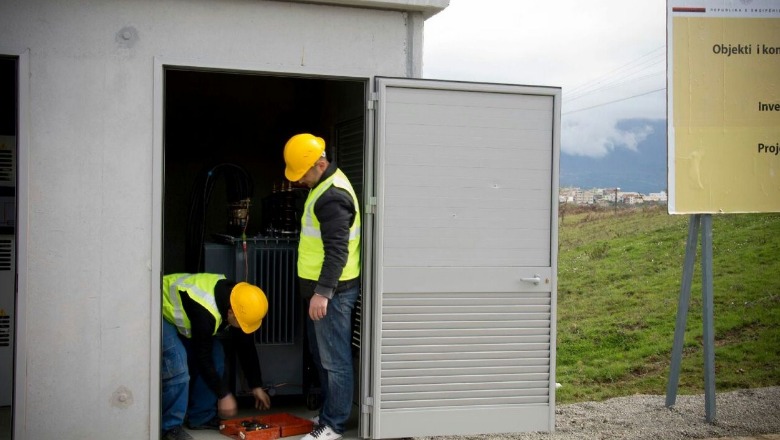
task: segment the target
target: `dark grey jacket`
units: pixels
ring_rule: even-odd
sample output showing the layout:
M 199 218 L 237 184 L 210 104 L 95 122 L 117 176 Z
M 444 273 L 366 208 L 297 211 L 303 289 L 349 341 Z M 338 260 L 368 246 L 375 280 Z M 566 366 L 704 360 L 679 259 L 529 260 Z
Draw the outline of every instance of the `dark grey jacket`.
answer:
M 354 285 L 358 280 L 339 280 L 348 258 L 349 229 L 355 220 L 355 208 L 352 197 L 347 191 L 332 185 L 319 197 L 314 206 L 314 212 L 320 223 L 320 228 L 324 249 L 324 259 L 319 278 L 316 282 L 311 280 L 300 279 L 302 296 L 307 299 L 315 293 L 330 298 L 336 293 Z M 337 169 L 336 164 L 332 162 L 323 174 L 318 184 L 332 175 Z

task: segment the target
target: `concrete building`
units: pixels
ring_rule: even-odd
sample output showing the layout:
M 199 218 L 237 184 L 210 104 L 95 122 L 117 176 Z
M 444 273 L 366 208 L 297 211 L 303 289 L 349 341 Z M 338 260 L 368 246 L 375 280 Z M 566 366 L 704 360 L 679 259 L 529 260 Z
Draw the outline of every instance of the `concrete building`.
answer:
M 660 191 L 662 192 L 655 193 L 651 193 L 644 197 L 645 202 L 646 201 L 655 202 L 666 203 L 668 200 L 667 195 L 665 191 Z
M 0 347 L 0 397 L 13 407 L 13 439 L 155 439 L 159 435 L 160 279 L 164 273 L 203 268 L 204 243 L 192 238 L 192 224 L 197 222 L 205 241 L 234 232 L 227 217 L 235 184 L 251 199 L 249 227 L 257 242 L 286 233 L 270 223 L 274 211 L 266 202 L 283 181 L 281 150 L 287 137 L 301 131 L 325 136 L 331 154 L 354 182 L 364 211 L 362 310 L 358 341 L 360 435 L 365 438 L 550 430 L 554 429 L 558 166 L 561 92 L 559 88 L 420 80 L 424 20 L 446 8 L 449 0 L 227 0 L 95 1 L 13 0 L 0 3 L 0 83 L 8 98 L 0 116 L 7 168 L 14 170 L 0 194 L 13 208 L 15 220 L 0 231 L 10 265 L 4 269 L 0 307 L 9 337 Z M 191 215 L 200 176 L 211 180 L 202 218 Z M 243 173 L 239 183 L 213 173 L 224 164 Z

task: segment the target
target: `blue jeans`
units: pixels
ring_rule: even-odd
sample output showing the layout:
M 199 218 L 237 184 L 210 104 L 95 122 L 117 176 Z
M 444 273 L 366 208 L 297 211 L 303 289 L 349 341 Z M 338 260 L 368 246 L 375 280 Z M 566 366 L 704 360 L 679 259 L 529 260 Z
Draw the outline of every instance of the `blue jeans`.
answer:
M 186 415 L 191 425 L 199 425 L 204 424 L 216 416 L 217 396 L 196 371 L 188 366 L 188 356 L 191 352 L 189 341 L 185 337 L 180 337 L 175 326 L 163 319 L 161 374 L 162 389 L 161 404 L 161 428 L 163 432 L 182 425 Z M 224 353 L 221 343 L 215 338 L 212 355 L 215 366 L 221 376 L 224 372 Z
M 355 287 L 336 294 L 329 301 L 325 318 L 315 322 L 307 317 L 307 327 L 310 351 L 319 375 L 323 397 L 323 403 L 319 416 L 320 424 L 328 425 L 336 432 L 343 433 L 352 408 L 354 383 L 351 344 L 352 329 L 351 322 L 351 315 L 359 293 L 359 284 Z

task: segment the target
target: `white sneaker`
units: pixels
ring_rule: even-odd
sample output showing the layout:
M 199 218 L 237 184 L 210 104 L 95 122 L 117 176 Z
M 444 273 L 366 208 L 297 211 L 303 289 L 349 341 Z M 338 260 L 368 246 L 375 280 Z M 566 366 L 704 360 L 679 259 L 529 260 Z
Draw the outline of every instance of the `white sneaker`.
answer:
M 315 427 L 313 431 L 302 438 L 302 440 L 337 440 L 342 438 L 341 434 L 337 433 L 330 427 L 326 425 L 320 425 Z

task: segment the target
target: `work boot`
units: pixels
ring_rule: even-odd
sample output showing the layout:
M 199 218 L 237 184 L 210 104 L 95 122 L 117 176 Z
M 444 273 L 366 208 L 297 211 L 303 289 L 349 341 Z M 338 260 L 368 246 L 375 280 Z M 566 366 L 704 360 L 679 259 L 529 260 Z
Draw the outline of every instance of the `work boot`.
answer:
M 162 440 L 194 440 L 192 436 L 184 430 L 181 426 L 177 426 L 165 432 L 162 437 Z
M 189 429 L 194 430 L 219 430 L 222 423 L 219 417 L 215 415 L 215 417 L 208 421 L 202 424 L 196 425 L 191 424 L 188 420 L 187 425 Z

